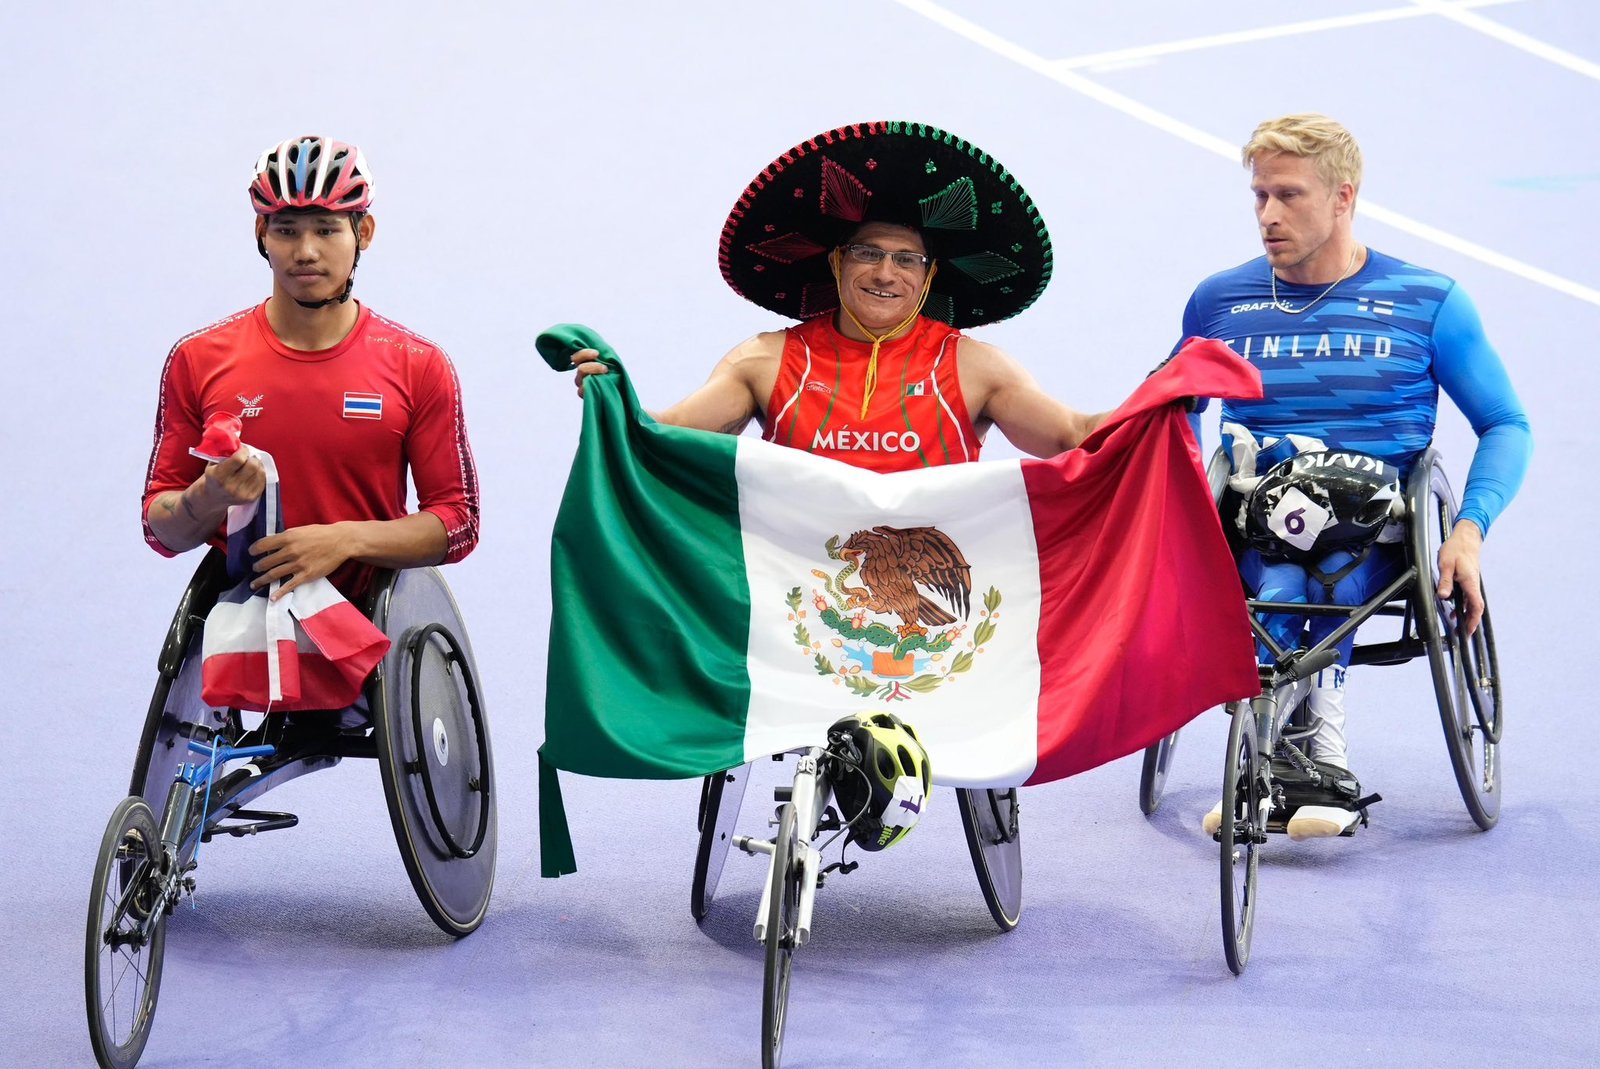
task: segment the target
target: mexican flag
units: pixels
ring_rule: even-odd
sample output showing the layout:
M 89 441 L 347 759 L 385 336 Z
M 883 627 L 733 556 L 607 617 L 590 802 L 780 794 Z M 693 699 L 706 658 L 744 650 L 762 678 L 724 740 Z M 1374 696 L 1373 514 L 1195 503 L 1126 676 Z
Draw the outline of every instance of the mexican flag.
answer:
M 608 778 L 699 777 L 793 748 L 823 745 L 827 727 L 845 715 L 888 709 L 911 724 L 925 743 L 936 783 L 995 788 L 1057 780 L 1144 748 L 1214 705 L 1255 694 L 1260 688 L 1244 599 L 1180 397 L 1260 397 L 1258 374 L 1218 341 L 1194 341 L 1135 391 L 1082 446 L 1052 459 L 967 463 L 885 476 L 756 439 L 660 425 L 642 409 L 615 354 L 588 328 L 565 324 L 538 337 L 539 352 L 559 370 L 579 348 L 598 348 L 612 373 L 586 379 L 583 430 L 554 529 L 552 603 L 541 799 L 545 876 L 575 870 L 554 769 Z

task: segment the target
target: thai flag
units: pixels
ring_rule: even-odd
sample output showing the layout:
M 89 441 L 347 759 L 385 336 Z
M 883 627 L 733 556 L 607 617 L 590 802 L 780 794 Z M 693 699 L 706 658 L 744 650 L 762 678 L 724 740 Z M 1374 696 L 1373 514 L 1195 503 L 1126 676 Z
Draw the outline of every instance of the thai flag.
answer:
M 382 419 L 383 394 L 350 392 L 344 392 L 343 418 L 372 419 Z
M 277 471 L 271 455 L 255 449 L 267 472 L 267 486 L 262 498 L 248 505 L 230 507 L 228 519 L 228 571 L 237 584 L 220 598 L 206 618 L 202 647 L 202 699 L 210 705 L 259 711 L 340 710 L 356 702 L 368 675 L 390 649 L 390 640 L 324 578 L 307 583 L 274 602 L 267 596 L 281 585 L 279 581 L 257 591 L 249 586 L 253 574 L 249 545 L 282 528 Z

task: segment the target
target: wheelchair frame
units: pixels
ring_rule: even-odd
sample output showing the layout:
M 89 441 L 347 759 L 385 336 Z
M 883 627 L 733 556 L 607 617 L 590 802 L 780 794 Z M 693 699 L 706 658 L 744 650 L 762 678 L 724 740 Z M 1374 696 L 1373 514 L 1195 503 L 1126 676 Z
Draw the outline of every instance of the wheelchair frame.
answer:
M 771 839 L 735 834 L 733 830 L 754 764 L 749 764 L 704 778 L 699 811 L 699 840 L 691 889 L 691 912 L 697 922 L 703 920 L 713 903 L 729 846 L 770 858 L 753 929 L 754 939 L 764 945 L 762 1069 L 777 1069 L 781 1061 L 793 952 L 810 940 L 816 895 L 828 872 L 850 873 L 859 862 L 822 864 L 822 853 L 848 827 L 829 804 L 833 794 L 820 747 L 800 750 L 792 784 L 773 790 L 777 802 L 776 833 Z M 958 806 L 974 867 L 987 906 L 1001 932 L 1014 929 L 1021 917 L 1021 853 L 1018 788 L 1000 790 L 956 788 Z M 819 847 L 812 844 L 825 832 L 835 833 Z
M 296 826 L 295 815 L 246 809 L 244 805 L 281 783 L 354 756 L 378 760 L 390 819 L 408 876 L 426 912 L 447 934 L 465 936 L 482 924 L 492 889 L 497 842 L 492 757 L 474 663 L 455 604 L 439 572 L 432 568 L 377 572 L 365 608 L 391 640 L 391 650 L 367 682 L 364 698 L 372 722 L 369 734 L 330 734 L 326 744 L 291 752 L 281 750 L 281 717 L 269 715 L 247 732 L 237 709 L 212 710 L 199 699 L 199 661 L 204 618 L 228 584 L 223 556 L 214 551 L 203 559 L 180 600 L 158 662 L 158 679 L 134 763 L 129 795 L 113 811 L 97 859 L 86 932 L 85 993 L 91 1043 L 101 1066 L 127 1069 L 137 1062 L 147 1042 L 158 997 L 167 918 L 183 896 L 193 894 L 199 847 L 218 835 L 241 836 Z M 423 704 L 443 692 L 454 697 L 424 711 Z
M 1316 605 L 1247 599 L 1250 627 L 1275 660 L 1261 667 L 1262 692 L 1249 702 L 1234 702 L 1225 707 L 1232 720 L 1224 770 L 1222 822 L 1215 839 L 1220 843 L 1221 911 L 1225 957 L 1232 972 L 1241 973 L 1249 960 L 1260 849 L 1268 832 L 1283 829 L 1267 819 L 1282 791 L 1272 781 L 1271 759 L 1283 747 L 1285 710 L 1277 708 L 1276 687 L 1312 675 L 1338 660 L 1336 646 L 1366 621 L 1377 615 L 1400 617 L 1400 638 L 1354 646 L 1350 665 L 1403 663 L 1426 656 L 1454 774 L 1467 810 L 1478 827 L 1488 831 L 1498 820 L 1502 790 L 1498 753 L 1503 727 L 1502 687 L 1487 600 L 1479 628 L 1469 637 L 1459 626 L 1461 596 L 1438 598 L 1438 550 L 1453 528 L 1457 504 L 1436 451 L 1430 447 L 1418 458 L 1405 487 L 1406 567 L 1382 592 L 1358 606 Z M 1308 650 L 1285 650 L 1270 638 L 1258 617 L 1262 612 L 1345 617 L 1332 633 Z M 1177 732 L 1146 750 L 1140 793 L 1141 809 L 1149 815 L 1158 807 Z M 1220 450 L 1207 470 L 1215 495 L 1220 495 L 1228 464 Z

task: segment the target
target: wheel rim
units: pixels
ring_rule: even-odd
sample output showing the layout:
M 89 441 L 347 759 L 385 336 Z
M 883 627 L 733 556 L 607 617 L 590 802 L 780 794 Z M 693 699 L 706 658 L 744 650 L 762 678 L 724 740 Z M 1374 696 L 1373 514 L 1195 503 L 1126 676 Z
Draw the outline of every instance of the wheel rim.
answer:
M 165 907 L 154 879 L 154 851 L 159 849 L 153 815 L 142 799 L 129 798 L 119 805 L 105 834 L 93 881 L 88 918 L 86 954 L 86 995 L 92 1046 L 101 1065 L 124 1069 L 136 1063 L 148 1038 L 158 998 L 165 933 Z
M 1171 735 L 1164 737 L 1145 750 L 1141 775 L 1140 802 L 1142 812 L 1146 815 L 1153 815 L 1158 809 L 1164 794 L 1165 787 L 1179 733 L 1174 731 Z

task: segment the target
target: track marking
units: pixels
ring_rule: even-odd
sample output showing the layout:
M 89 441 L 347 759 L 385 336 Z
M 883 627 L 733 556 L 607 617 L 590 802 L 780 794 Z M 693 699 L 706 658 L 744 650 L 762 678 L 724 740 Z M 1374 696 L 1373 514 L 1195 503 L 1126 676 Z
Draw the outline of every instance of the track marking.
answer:
M 1236 144 L 1198 129 L 1052 62 L 928 0 L 893 0 L 897 4 L 1006 59 L 1089 98 L 1195 146 L 1237 162 L 1239 149 Z M 1373 219 L 1441 247 L 1593 305 L 1600 306 L 1600 290 L 1572 281 L 1363 199 L 1360 210 Z

